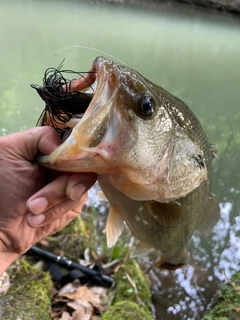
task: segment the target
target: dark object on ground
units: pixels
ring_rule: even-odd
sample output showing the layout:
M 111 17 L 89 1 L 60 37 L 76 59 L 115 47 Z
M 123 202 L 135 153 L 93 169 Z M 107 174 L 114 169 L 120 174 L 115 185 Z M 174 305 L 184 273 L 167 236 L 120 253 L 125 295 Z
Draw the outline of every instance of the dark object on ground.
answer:
M 61 268 L 55 263 L 49 262 L 47 262 L 47 269 L 50 273 L 54 282 L 57 282 L 61 287 L 67 284 L 68 283 L 70 283 L 77 279 L 83 285 L 89 282 L 89 280 L 87 276 L 82 272 L 79 270 L 75 269 L 70 271 L 66 274 L 64 275 Z
M 68 270 L 76 270 L 81 271 L 77 273 L 78 276 L 82 277 L 82 273 L 87 277 L 87 281 L 89 284 L 101 286 L 106 287 L 112 287 L 114 283 L 114 279 L 110 277 L 103 274 L 101 267 L 96 265 L 94 269 L 91 269 L 81 265 L 68 259 L 64 256 L 58 256 L 52 253 L 34 246 L 32 246 L 25 254 L 29 256 L 33 256 L 37 258 L 45 261 L 49 263 L 54 263 Z M 62 281 L 66 283 L 66 279 L 62 279 L 60 275 L 59 270 L 57 275 L 58 281 Z M 76 272 L 75 271 L 75 275 L 71 273 L 69 275 L 72 280 L 76 279 Z

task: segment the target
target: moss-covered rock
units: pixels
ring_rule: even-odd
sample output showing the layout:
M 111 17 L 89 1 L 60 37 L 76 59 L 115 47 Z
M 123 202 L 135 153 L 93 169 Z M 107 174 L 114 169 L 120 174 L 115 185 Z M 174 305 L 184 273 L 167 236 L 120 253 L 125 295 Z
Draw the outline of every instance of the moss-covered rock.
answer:
M 139 265 L 135 259 L 127 259 L 124 263 L 120 265 L 118 270 L 114 276 L 116 283 L 116 293 L 113 301 L 113 305 L 105 312 L 101 319 L 106 320 L 114 319 L 115 320 L 139 319 L 140 320 L 152 320 L 151 311 L 151 298 L 150 287 L 148 277 L 144 274 Z
M 31 266 L 23 259 L 19 259 L 7 271 L 10 276 L 11 286 L 6 295 L 0 296 L 0 320 L 14 320 L 18 319 L 31 320 L 50 320 L 50 308 L 51 302 L 52 282 L 49 273 L 43 272 Z
M 123 300 L 133 301 L 137 303 L 142 305 L 147 310 L 151 310 L 151 299 L 150 286 L 148 277 L 144 274 L 139 265 L 135 259 L 128 259 L 124 264 L 120 265 L 119 269 L 114 276 L 116 283 L 116 295 L 114 301 L 115 303 L 125 301 Z
M 150 314 L 149 313 L 134 302 L 130 301 L 122 301 L 117 303 L 112 306 L 105 312 L 101 318 L 101 320 L 134 320 L 132 319 L 141 320 L 152 320 L 152 318 Z
M 222 286 L 222 287 L 216 295 L 212 306 L 212 310 L 206 315 L 201 320 L 233 320 L 240 319 L 240 271 L 237 271 L 232 277 L 226 284 Z

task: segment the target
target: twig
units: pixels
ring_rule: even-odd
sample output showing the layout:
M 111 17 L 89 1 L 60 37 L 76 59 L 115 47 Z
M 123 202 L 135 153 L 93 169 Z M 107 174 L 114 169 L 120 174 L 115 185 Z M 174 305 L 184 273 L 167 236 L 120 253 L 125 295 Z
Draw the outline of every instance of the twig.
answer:
M 139 295 L 137 287 L 135 282 L 133 281 L 128 273 L 125 274 L 129 282 L 133 288 L 135 293 L 138 305 L 144 305 L 144 304 Z

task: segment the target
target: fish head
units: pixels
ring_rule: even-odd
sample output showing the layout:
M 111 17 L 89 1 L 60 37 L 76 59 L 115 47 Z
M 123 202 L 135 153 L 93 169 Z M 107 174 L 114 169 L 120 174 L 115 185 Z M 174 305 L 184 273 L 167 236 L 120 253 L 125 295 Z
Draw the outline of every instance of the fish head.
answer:
M 102 57 L 97 57 L 93 63 L 92 67 L 85 77 L 70 82 L 71 90 L 84 91 L 96 84 L 96 88 L 90 103 L 83 117 L 73 129 L 71 135 L 54 151 L 50 155 L 38 157 L 38 161 L 43 165 L 56 170 L 78 172 L 94 172 L 107 175 L 109 180 L 113 186 L 131 198 L 138 200 L 146 200 L 169 201 L 184 196 L 199 185 L 207 176 L 206 168 L 199 168 L 198 162 L 194 159 L 194 155 L 203 153 L 198 146 L 177 126 L 173 115 L 168 109 L 166 104 L 158 93 L 158 87 L 129 67 L 120 65 Z M 187 185 L 186 183 L 190 176 L 191 180 Z M 182 182 L 179 186 L 179 176 Z

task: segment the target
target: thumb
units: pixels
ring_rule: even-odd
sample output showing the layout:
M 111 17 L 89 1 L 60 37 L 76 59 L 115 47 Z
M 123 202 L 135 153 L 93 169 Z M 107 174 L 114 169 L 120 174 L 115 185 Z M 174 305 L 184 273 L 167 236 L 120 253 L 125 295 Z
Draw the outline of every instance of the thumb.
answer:
M 32 162 L 39 153 L 46 155 L 49 154 L 57 148 L 62 142 L 57 132 L 52 127 L 46 126 L 41 127 L 37 127 L 33 128 L 17 133 L 11 135 L 13 139 L 15 144 L 19 151 L 19 155 L 25 159 Z

